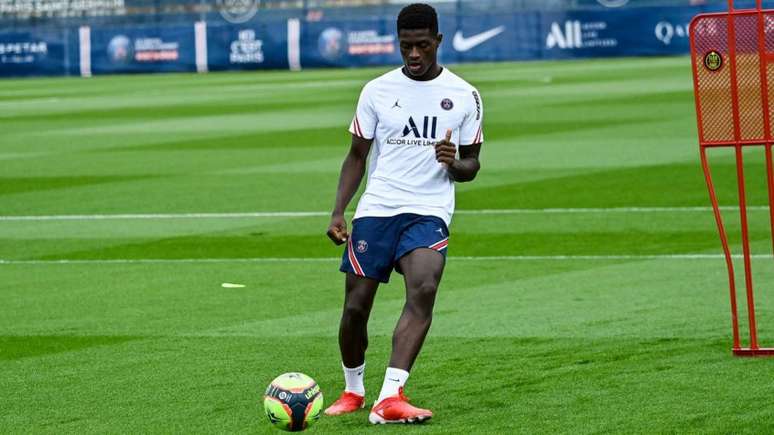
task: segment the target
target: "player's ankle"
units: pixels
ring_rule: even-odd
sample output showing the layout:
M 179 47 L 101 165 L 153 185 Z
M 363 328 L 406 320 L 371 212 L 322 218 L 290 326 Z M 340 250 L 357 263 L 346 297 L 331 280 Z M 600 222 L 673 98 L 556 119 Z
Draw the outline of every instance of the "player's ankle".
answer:
M 386 371 L 383 385 L 378 398 L 375 403 L 377 404 L 389 397 L 392 397 L 398 395 L 400 390 L 405 384 L 409 376 L 409 372 L 398 368 L 388 367 Z
M 342 362 L 342 368 L 344 373 L 345 383 L 345 392 L 350 392 L 361 396 L 365 395 L 364 379 L 365 362 L 357 367 L 349 368 Z

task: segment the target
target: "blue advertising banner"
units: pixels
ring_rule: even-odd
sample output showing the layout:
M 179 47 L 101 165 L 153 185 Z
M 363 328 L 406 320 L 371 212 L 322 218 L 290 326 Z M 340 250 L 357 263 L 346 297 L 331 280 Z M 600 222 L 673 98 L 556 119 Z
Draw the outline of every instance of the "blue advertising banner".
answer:
M 0 32 L 0 76 L 60 75 L 68 74 L 67 41 L 66 31 L 58 30 L 33 29 L 9 32 Z
M 542 57 L 555 59 L 585 57 L 599 57 L 685 54 L 689 52 L 688 28 L 690 21 L 698 12 L 696 7 L 673 8 L 647 8 L 600 11 L 582 11 L 566 13 L 542 13 L 541 32 L 544 37 L 544 52 Z
M 282 69 L 289 68 L 287 49 L 287 25 L 284 21 L 268 23 L 246 23 L 242 25 L 210 25 L 207 29 L 207 48 L 209 69 L 213 71 L 224 70 Z
M 440 52 L 441 61 L 451 63 L 497 61 L 505 59 L 514 60 L 524 60 L 537 59 L 542 56 L 542 43 L 537 31 L 541 26 L 540 13 L 536 12 L 525 12 L 500 15 L 480 15 L 473 18 L 457 15 L 443 16 L 439 17 L 441 27 L 440 31 L 444 34 L 444 40 Z
M 646 7 L 562 12 L 542 11 L 517 12 L 506 14 L 482 14 L 471 16 L 449 14 L 440 16 L 441 31 L 445 36 L 439 55 L 442 62 L 451 63 L 597 57 L 672 55 L 689 53 L 688 25 L 693 16 L 712 9 L 708 7 L 686 6 L 682 7 Z M 381 65 L 401 63 L 394 17 L 341 21 L 303 22 L 301 39 L 302 65 L 308 67 Z
M 194 30 L 192 26 L 160 27 L 149 27 L 98 29 L 92 29 L 91 42 L 91 56 L 92 70 L 95 74 L 114 73 L 186 72 L 196 72 Z
M 395 17 L 380 19 L 363 19 L 359 20 L 311 22 L 303 23 L 301 27 L 301 65 L 306 66 L 334 66 L 345 67 L 392 64 L 400 63 L 401 59 L 395 33 Z

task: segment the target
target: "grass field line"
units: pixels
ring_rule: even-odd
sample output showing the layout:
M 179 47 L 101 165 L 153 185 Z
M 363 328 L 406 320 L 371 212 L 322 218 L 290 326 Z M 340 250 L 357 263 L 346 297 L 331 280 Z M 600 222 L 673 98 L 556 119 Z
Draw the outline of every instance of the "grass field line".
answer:
M 301 212 L 279 211 L 277 212 L 243 212 L 221 213 L 150 213 L 128 214 L 94 214 L 60 215 L 10 215 L 0 216 L 0 221 L 79 221 L 102 220 L 152 220 L 175 219 L 228 219 L 251 218 L 294 217 L 318 217 L 329 216 L 331 212 L 323 211 L 311 211 Z M 469 210 L 456 210 L 455 215 L 508 215 L 531 214 L 579 214 L 610 213 L 679 213 L 712 212 L 712 207 L 613 207 L 611 208 L 554 208 L 532 209 L 491 209 Z M 768 206 L 748 206 L 748 211 L 769 211 Z M 733 206 L 721 206 L 722 211 L 736 211 L 739 207 Z
M 326 257 L 314 258 L 292 257 L 283 258 L 275 257 L 257 258 L 199 258 L 177 259 L 63 259 L 39 260 L 12 260 L 0 259 L 0 265 L 21 265 L 114 264 L 181 264 L 214 263 L 324 263 L 341 261 L 341 257 Z M 452 256 L 447 259 L 451 261 L 483 262 L 488 261 L 602 261 L 625 260 L 645 261 L 650 260 L 721 260 L 725 258 L 722 254 L 646 254 L 644 255 L 533 255 L 511 256 Z M 756 254 L 751 256 L 752 259 L 772 259 L 774 256 L 767 254 Z M 736 259 L 741 259 L 743 255 L 732 255 Z

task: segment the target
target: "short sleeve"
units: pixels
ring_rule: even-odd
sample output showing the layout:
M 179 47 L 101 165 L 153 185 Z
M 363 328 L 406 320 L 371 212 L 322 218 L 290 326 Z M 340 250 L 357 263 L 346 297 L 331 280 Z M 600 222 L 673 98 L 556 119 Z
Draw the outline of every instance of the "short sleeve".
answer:
M 377 118 L 373 102 L 373 92 L 370 86 L 366 85 L 361 92 L 357 106 L 356 112 L 349 129 L 351 133 L 362 138 L 369 140 L 374 139 L 377 122 Z
M 460 145 L 463 146 L 483 143 L 484 139 L 482 125 L 483 127 L 483 103 L 479 93 L 475 89 L 471 92 L 469 108 L 460 130 Z

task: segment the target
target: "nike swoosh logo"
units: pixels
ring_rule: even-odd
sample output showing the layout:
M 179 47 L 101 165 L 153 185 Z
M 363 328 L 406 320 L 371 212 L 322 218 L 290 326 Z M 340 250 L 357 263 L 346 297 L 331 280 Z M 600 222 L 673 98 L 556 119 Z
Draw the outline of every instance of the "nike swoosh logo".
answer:
M 506 27 L 504 26 L 500 26 L 479 34 L 465 38 L 462 33 L 462 31 L 457 31 L 453 39 L 453 47 L 456 51 L 461 52 L 469 51 L 471 49 L 481 44 L 505 31 Z

